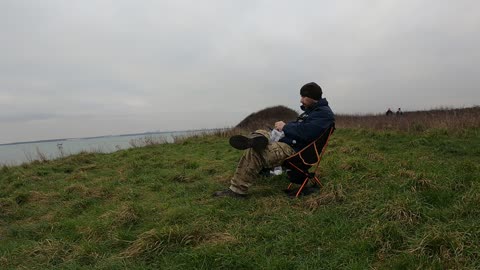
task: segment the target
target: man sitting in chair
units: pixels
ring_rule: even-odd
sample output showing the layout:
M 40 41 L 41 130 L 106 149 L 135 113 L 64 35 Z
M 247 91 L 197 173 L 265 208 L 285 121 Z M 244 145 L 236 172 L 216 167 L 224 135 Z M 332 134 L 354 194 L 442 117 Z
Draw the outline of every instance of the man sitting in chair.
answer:
M 213 195 L 217 197 L 230 197 L 243 198 L 247 196 L 248 190 L 262 168 L 273 168 L 281 165 L 286 158 L 299 151 L 319 137 L 320 135 L 334 124 L 334 115 L 328 104 L 327 100 L 322 97 L 322 90 L 320 86 L 313 82 L 305 84 L 300 90 L 301 101 L 301 108 L 304 112 L 295 121 L 287 123 L 281 121 L 275 122 L 275 129 L 284 133 L 284 136 L 277 142 L 270 142 L 270 133 L 264 130 L 258 130 L 248 136 L 238 135 L 232 136 L 229 141 L 232 147 L 241 150 L 246 150 L 240 160 L 236 170 L 230 182 L 230 187 L 224 190 L 215 192 Z

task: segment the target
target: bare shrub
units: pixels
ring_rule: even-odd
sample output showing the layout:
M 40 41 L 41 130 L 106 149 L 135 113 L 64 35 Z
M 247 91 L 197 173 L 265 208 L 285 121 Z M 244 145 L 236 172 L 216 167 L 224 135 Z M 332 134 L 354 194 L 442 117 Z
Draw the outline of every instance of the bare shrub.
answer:
M 63 145 L 62 143 L 57 143 L 57 147 L 59 152 L 59 156 L 63 158 L 64 156 L 65 158 L 66 154 L 64 150 Z
M 36 147 L 36 149 L 37 159 L 41 161 L 42 162 L 46 162 L 48 159 L 47 155 L 44 153 L 40 151 L 39 147 Z
M 5 164 L 2 164 L 0 165 L 1 167 L 0 171 L 4 173 L 7 173 L 9 170 L 9 166 Z
M 146 136 L 144 137 L 135 139 L 131 139 L 129 142 L 130 146 L 134 148 L 150 146 L 161 144 L 168 143 L 168 142 L 167 138 L 162 137 Z
M 168 140 L 166 138 L 160 137 L 157 138 L 152 136 L 146 136 L 144 139 L 144 145 L 146 146 L 150 146 L 160 144 L 168 143 Z
M 133 139 L 129 141 L 129 145 L 133 148 L 137 148 L 140 147 L 140 146 L 137 140 L 133 140 Z
M 211 133 L 212 136 L 223 138 L 232 137 L 230 136 L 235 135 L 243 132 L 243 129 L 237 128 L 225 128 L 223 129 L 219 129 Z

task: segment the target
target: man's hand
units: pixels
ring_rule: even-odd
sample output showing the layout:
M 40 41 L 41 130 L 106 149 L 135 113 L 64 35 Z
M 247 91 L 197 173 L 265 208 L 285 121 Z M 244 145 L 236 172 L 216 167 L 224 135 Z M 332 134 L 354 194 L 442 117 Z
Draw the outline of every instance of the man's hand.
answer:
M 275 122 L 275 129 L 279 131 L 282 131 L 284 126 L 285 126 L 285 122 L 281 121 L 277 121 L 279 122 Z

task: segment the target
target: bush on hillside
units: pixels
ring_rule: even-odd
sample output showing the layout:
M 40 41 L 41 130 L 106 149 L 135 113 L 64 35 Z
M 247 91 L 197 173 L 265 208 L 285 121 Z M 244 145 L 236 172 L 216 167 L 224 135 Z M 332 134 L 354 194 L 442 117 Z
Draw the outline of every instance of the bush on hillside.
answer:
M 267 129 L 268 127 L 273 128 L 275 121 L 281 121 L 288 122 L 294 120 L 298 117 L 298 113 L 291 109 L 281 105 L 279 106 L 269 107 L 251 114 L 248 116 L 237 125 L 236 128 L 248 130 Z

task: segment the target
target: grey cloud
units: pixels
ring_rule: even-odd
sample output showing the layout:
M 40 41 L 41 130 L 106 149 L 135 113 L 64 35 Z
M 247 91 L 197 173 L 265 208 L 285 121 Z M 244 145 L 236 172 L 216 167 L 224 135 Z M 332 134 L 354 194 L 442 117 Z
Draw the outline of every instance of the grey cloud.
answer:
M 424 109 L 441 106 L 463 106 L 478 104 L 480 99 L 478 71 L 480 36 L 480 20 L 476 13 L 480 5 L 477 1 L 412 1 L 206 1 L 49 1 L 7 0 L 0 2 L 0 113 L 2 122 L 9 121 L 10 129 L 33 136 L 48 136 L 48 130 L 56 131 L 54 138 L 67 131 L 54 126 L 67 125 L 76 119 L 89 124 L 82 129 L 69 128 L 79 133 L 104 133 L 142 130 L 206 128 L 222 125 L 233 125 L 251 112 L 281 103 L 298 110 L 298 88 L 308 81 L 319 81 L 335 112 L 342 113 L 368 113 L 381 112 L 387 107 L 401 107 L 407 110 Z M 36 115 L 53 116 L 41 121 L 30 121 L 31 128 L 13 125 L 15 121 L 26 121 Z M 13 139 L 15 133 L 3 133 L 0 142 Z M 45 130 L 33 123 L 48 123 L 50 128 Z M 208 120 L 200 120 L 199 115 L 208 116 Z M 127 121 L 122 127 L 120 119 Z
M 22 114 L 6 114 L 0 115 L 0 123 L 9 123 L 26 122 L 43 120 L 47 120 L 57 118 L 58 116 L 54 114 L 42 113 L 34 113 L 36 114 L 30 113 Z

